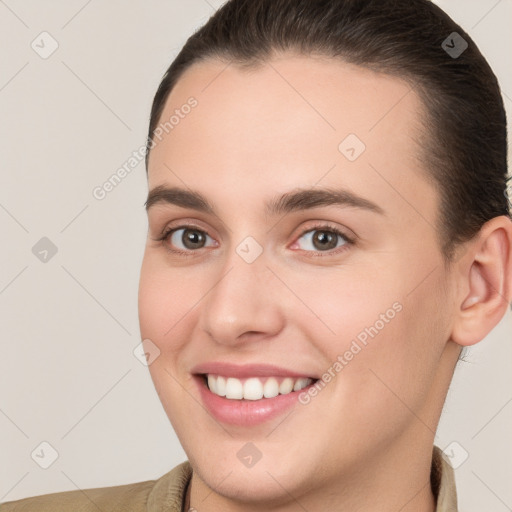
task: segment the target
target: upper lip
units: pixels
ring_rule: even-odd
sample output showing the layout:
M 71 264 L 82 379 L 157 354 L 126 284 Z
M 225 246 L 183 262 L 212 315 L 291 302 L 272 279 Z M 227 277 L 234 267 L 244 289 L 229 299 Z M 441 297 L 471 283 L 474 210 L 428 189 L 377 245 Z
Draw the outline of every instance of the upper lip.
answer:
M 258 377 L 269 377 L 273 376 L 277 377 L 308 378 L 317 379 L 310 374 L 305 373 L 272 365 L 255 363 L 249 364 L 239 365 L 223 362 L 206 362 L 198 365 L 191 369 L 191 373 L 196 374 L 208 374 L 219 375 L 229 377 L 241 378 Z

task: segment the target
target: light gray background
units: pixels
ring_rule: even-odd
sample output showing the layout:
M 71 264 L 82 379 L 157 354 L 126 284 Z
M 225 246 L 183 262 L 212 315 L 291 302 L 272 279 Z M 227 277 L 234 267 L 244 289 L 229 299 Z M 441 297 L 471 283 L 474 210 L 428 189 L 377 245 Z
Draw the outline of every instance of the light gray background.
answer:
M 0 502 L 51 492 L 116 485 L 157 478 L 186 458 L 161 406 L 146 367 L 132 354 L 139 342 L 137 307 L 138 278 L 146 234 L 146 219 L 143 206 L 147 191 L 144 166 L 141 162 L 102 202 L 92 197 L 93 188 L 102 184 L 144 143 L 151 101 L 162 75 L 190 33 L 204 22 L 222 2 L 210 0 L 91 0 L 41 1 L 33 0 L 0 0 L 0 231 L 0 317 L 2 332 L 0 367 Z M 512 510 L 512 316 L 510 312 L 486 340 L 472 348 L 456 373 L 440 425 L 437 444 L 443 448 L 456 440 L 459 459 L 464 448 L 470 456 L 456 471 L 461 512 Z M 512 97 L 511 42 L 512 0 L 439 0 L 439 4 L 473 37 L 499 77 L 509 117 Z M 54 54 L 43 60 L 30 45 L 45 30 L 60 44 Z M 42 469 L 30 455 L 45 441 L 51 444 L 60 455 L 48 469 Z M 46 264 L 35 257 L 31 248 L 44 236 L 56 244 L 58 251 Z

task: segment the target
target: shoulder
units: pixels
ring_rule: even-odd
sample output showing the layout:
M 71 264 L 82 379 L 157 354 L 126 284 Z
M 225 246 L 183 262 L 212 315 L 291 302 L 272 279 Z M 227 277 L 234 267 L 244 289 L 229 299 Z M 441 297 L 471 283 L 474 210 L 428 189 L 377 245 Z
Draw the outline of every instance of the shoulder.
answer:
M 14 501 L 0 503 L 0 512 L 98 512 L 98 510 L 112 512 L 146 512 L 148 501 L 152 502 L 163 494 L 175 493 L 177 501 L 181 502 L 182 496 L 177 490 L 182 487 L 178 483 L 186 483 L 191 471 L 187 461 L 179 465 L 158 479 L 116 486 L 66 491 L 30 497 Z
M 152 480 L 125 485 L 59 492 L 26 498 L 0 504 L 0 512 L 58 512 L 62 511 L 77 512 L 85 512 L 103 510 L 113 511 L 130 510 L 145 510 L 146 498 L 156 482 Z

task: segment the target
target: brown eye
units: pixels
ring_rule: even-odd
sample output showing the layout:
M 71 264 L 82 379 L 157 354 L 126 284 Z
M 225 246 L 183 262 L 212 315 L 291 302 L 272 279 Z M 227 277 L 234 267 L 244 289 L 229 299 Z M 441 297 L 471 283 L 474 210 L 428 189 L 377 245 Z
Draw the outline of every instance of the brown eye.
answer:
M 352 240 L 337 229 L 329 226 L 319 226 L 303 232 L 297 241 L 299 248 L 308 252 L 327 252 L 335 249 L 342 248 L 342 251 L 347 246 L 353 244 Z M 305 240 L 300 248 L 299 240 Z
M 324 249 L 327 250 L 335 248 L 337 245 L 338 239 L 338 235 L 332 233 L 328 231 L 317 231 L 315 235 L 312 238 L 312 242 L 315 248 L 322 250 Z
M 170 229 L 160 239 L 170 246 L 169 250 L 177 252 L 189 252 L 204 248 L 209 237 L 212 240 L 204 231 L 192 226 L 182 226 L 182 227 Z
M 206 239 L 203 232 L 198 231 L 200 230 L 188 229 L 178 230 L 183 232 L 181 236 L 181 241 L 186 248 L 191 249 L 195 249 L 203 247 Z

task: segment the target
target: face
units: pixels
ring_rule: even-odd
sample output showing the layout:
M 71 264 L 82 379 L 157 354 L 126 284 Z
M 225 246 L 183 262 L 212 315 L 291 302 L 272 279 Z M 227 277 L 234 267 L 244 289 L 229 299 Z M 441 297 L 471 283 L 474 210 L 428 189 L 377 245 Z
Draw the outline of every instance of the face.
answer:
M 410 87 L 399 79 L 329 59 L 284 55 L 250 70 L 212 60 L 189 67 L 169 97 L 160 122 L 175 118 L 151 151 L 149 166 L 148 238 L 140 277 L 139 310 L 141 333 L 149 352 L 158 355 L 148 368 L 164 408 L 199 479 L 219 495 L 247 500 L 282 500 L 328 488 L 341 480 L 378 475 L 383 462 L 420 445 L 431 446 L 451 368 L 446 363 L 450 329 L 451 277 L 446 273 L 435 230 L 439 195 L 426 177 L 420 158 L 422 104 Z

